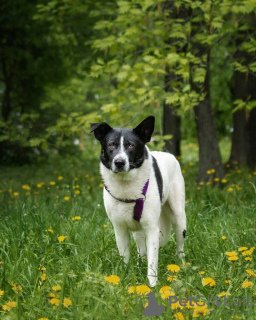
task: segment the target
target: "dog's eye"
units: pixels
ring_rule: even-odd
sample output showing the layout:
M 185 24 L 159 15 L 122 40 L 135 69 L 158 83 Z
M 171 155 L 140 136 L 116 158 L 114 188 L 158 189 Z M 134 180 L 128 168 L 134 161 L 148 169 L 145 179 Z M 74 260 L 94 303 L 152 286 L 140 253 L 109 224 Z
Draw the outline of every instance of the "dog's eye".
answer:
M 110 143 L 109 146 L 111 148 L 115 148 L 115 144 L 114 143 Z
M 130 149 L 134 148 L 134 145 L 132 144 L 128 144 L 128 148 Z

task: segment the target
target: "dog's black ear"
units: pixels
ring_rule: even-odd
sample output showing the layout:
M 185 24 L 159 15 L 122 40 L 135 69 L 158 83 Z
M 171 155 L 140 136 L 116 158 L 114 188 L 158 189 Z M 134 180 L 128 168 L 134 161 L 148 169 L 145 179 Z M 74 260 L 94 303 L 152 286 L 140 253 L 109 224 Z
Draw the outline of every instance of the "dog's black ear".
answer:
M 94 132 L 95 138 L 100 141 L 112 130 L 112 127 L 107 124 L 108 123 L 102 122 L 100 123 L 92 123 L 90 126 L 90 133 Z
M 154 116 L 149 116 L 140 123 L 137 127 L 133 129 L 134 131 L 140 138 L 145 143 L 150 141 L 154 130 L 155 118 Z

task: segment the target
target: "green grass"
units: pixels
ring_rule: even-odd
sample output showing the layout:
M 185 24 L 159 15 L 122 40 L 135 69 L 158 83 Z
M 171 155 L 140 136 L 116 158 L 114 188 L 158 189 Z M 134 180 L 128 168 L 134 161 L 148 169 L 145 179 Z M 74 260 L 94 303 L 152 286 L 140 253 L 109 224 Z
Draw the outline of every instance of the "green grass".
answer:
M 118 254 L 112 226 L 105 213 L 102 200 L 102 185 L 98 170 L 98 160 L 92 156 L 89 160 L 75 158 L 63 159 L 56 157 L 51 163 L 39 166 L 32 166 L 2 168 L 1 173 L 0 199 L 1 203 L 0 219 L 1 223 L 0 236 L 0 290 L 5 291 L 0 300 L 0 319 L 38 319 L 42 318 L 55 319 L 139 319 L 139 306 L 136 295 L 127 293 L 131 285 L 148 284 L 146 262 L 138 259 L 134 242 L 131 243 L 131 260 L 126 267 Z M 160 249 L 159 262 L 159 284 L 153 289 L 158 303 L 167 309 L 160 317 L 151 317 L 158 319 L 173 319 L 174 314 L 180 311 L 191 320 L 193 309 L 172 310 L 168 305 L 168 300 L 160 297 L 159 288 L 170 285 L 172 289 L 179 298 L 202 296 L 211 298 L 225 291 L 231 294 L 230 298 L 240 298 L 243 302 L 243 297 L 256 299 L 254 286 L 246 289 L 242 289 L 242 283 L 246 280 L 256 283 L 255 276 L 248 277 L 246 269 L 255 270 L 255 251 L 250 256 L 253 261 L 246 261 L 238 248 L 244 246 L 250 248 L 254 246 L 256 233 L 255 196 L 256 174 L 251 174 L 245 169 L 238 169 L 228 174 L 226 183 L 220 183 L 220 187 L 208 185 L 203 185 L 198 188 L 195 182 L 198 167 L 195 144 L 184 144 L 183 149 L 182 167 L 186 184 L 187 237 L 185 242 L 186 262 L 191 263 L 184 266 L 175 255 L 175 234 L 171 234 L 169 243 L 165 247 Z M 230 319 L 232 314 L 241 319 L 256 319 L 254 312 L 255 308 L 214 306 L 211 302 L 208 307 L 210 315 L 200 317 L 206 319 Z M 168 264 L 178 264 L 181 269 L 177 274 L 177 281 L 171 283 L 166 280 L 172 273 L 166 269 Z M 116 285 L 107 283 L 103 277 L 114 274 L 120 277 L 120 283 Z M 236 262 L 230 262 L 224 252 L 228 251 L 237 251 L 239 258 Z M 212 287 L 202 285 L 202 278 L 212 277 L 217 284 Z M 1 308 L 11 301 L 15 301 L 18 305 L 7 312 Z M 54 293 L 60 301 L 59 306 L 51 305 L 50 293 Z M 62 302 L 65 297 L 72 300 L 72 306 L 64 307 Z M 58 284 L 62 289 L 57 293 L 51 289 Z M 58 236 L 68 236 L 62 243 L 58 241 Z M 16 292 L 13 283 L 22 287 L 21 291 Z M 232 285 L 225 284 L 225 280 L 232 280 Z M 142 302 L 147 302 L 147 296 L 142 296 Z M 76 216 L 80 216 L 81 220 L 71 220 Z M 40 277 L 46 273 L 45 281 Z M 44 231 L 50 228 L 54 233 Z M 221 236 L 226 236 L 228 240 L 223 240 Z M 247 309 L 253 311 L 248 315 Z M 206 272 L 202 276 L 199 271 Z M 57 180 L 61 175 L 63 180 Z M 37 270 L 43 267 L 47 270 Z

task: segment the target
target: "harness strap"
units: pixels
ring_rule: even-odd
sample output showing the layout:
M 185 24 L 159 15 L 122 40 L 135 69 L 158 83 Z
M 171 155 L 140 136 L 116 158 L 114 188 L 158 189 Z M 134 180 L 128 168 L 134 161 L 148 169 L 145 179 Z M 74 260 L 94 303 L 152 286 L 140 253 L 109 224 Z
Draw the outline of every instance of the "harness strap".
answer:
M 112 197 L 118 201 L 126 203 L 135 203 L 133 219 L 139 222 L 141 218 L 144 206 L 144 204 L 145 198 L 131 199 L 124 199 L 118 198 L 113 195 L 107 187 L 108 186 L 104 185 L 105 188 L 109 193 Z M 148 179 L 144 186 L 142 191 L 142 195 L 145 197 L 146 195 L 149 183 L 149 181 Z

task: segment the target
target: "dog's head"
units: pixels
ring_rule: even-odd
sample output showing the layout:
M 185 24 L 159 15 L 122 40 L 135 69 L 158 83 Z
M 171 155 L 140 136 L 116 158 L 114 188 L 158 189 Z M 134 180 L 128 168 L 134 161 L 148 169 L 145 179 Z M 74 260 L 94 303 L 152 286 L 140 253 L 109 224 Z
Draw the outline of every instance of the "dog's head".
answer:
M 127 172 L 132 169 L 140 167 L 147 156 L 147 151 L 145 147 L 145 144 L 150 141 L 154 128 L 155 119 L 152 115 L 145 119 L 135 128 L 113 128 L 104 122 L 91 124 L 90 128 L 90 132 L 94 132 L 96 139 L 100 141 L 102 149 L 101 150 L 101 161 L 106 167 L 116 173 L 121 172 Z

